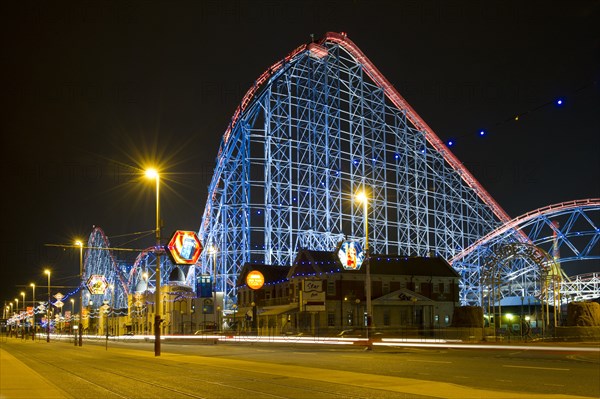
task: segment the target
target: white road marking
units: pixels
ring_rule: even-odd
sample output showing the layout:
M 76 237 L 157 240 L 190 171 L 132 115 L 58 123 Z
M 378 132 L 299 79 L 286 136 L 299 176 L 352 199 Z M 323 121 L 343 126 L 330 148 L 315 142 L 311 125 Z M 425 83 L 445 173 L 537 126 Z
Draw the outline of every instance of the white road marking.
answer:
M 570 371 L 570 369 L 562 368 L 557 368 L 541 367 L 527 366 L 507 365 L 501 365 L 504 367 L 517 368 L 534 369 L 547 370 L 566 371 Z
M 425 360 L 416 360 L 408 359 L 405 361 L 418 362 L 436 363 L 438 363 L 449 364 L 453 362 L 447 361 L 443 361 Z

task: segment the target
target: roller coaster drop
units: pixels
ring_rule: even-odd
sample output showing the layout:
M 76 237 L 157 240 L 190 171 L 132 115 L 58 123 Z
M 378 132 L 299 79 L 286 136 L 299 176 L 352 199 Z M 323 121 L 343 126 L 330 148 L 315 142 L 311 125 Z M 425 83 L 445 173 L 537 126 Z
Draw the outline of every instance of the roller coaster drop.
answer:
M 197 268 L 186 269 L 186 283 L 195 288 L 196 274 L 211 274 L 214 279 L 214 289 L 224 293 L 226 309 L 236 302 L 236 278 L 244 263 L 251 262 L 274 265 L 290 265 L 298 249 L 333 250 L 341 238 L 363 241 L 365 226 L 361 206 L 353 202 L 354 193 L 363 188 L 370 192 L 369 241 L 372 252 L 426 256 L 432 254 L 448 258 L 461 274 L 461 303 L 480 304 L 483 290 L 481 269 L 492 251 L 502 243 L 521 242 L 568 252 L 567 260 L 600 260 L 598 218 L 600 200 L 576 201 L 537 211 L 520 218 L 511 219 L 371 62 L 345 34 L 329 33 L 319 41 L 302 45 L 262 74 L 243 98 L 223 136 L 198 235 L 206 248 L 212 248 L 212 253 L 203 252 Z M 145 289 L 153 290 L 151 268 L 153 247 L 140 254 L 133 268 L 119 271 L 110 255 L 96 255 L 86 250 L 86 276 L 93 272 L 111 274 L 118 303 L 126 305 L 126 294 L 145 282 Z M 520 270 L 531 270 L 526 261 L 507 263 L 505 281 L 520 281 L 520 293 L 539 293 L 535 274 Z M 98 231 L 90 237 L 90 247 L 109 244 Z M 174 266 L 164 257 L 161 276 L 169 276 Z M 505 296 L 513 293 L 518 285 L 509 283 L 500 290 Z M 557 218 L 561 220 L 561 228 L 551 222 Z

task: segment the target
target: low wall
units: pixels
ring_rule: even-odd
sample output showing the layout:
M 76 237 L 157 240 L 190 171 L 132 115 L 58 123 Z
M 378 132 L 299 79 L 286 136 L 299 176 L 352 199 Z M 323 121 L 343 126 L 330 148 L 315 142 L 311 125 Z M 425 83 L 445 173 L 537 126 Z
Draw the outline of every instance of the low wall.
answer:
M 555 332 L 556 339 L 557 338 L 573 341 L 590 341 L 588 340 L 596 341 L 600 341 L 600 326 L 567 326 L 565 327 L 556 327 Z

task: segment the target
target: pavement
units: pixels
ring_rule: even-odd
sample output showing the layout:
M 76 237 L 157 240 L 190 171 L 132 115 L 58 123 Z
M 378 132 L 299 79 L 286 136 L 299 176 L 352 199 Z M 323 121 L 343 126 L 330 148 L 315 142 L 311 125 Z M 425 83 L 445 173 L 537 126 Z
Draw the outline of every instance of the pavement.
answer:
M 38 398 L 50 399 L 67 398 L 73 398 L 61 390 L 41 375 L 29 367 L 21 361 L 0 347 L 0 399 L 27 398 L 25 399 Z
M 467 398 L 510 399 L 532 399 L 531 393 L 527 393 L 487 390 L 468 387 L 455 384 L 361 373 L 335 370 L 330 370 L 326 373 L 314 373 L 314 368 L 296 366 L 292 368 L 280 365 L 239 360 L 212 358 L 211 362 L 224 366 L 230 367 L 234 366 L 241 371 L 254 372 L 261 372 L 269 375 L 294 378 L 300 375 L 311 375 L 313 379 L 334 384 L 340 381 L 351 381 L 350 385 L 378 389 L 382 389 L 404 395 L 423 395 L 439 398 L 451 398 L 462 399 Z M 0 399 L 35 398 L 53 399 L 58 398 L 74 398 L 2 348 L 4 342 L 0 347 Z M 199 362 L 199 357 L 192 355 L 178 355 L 165 353 L 161 356 L 163 360 L 195 364 Z M 585 398 L 580 396 L 557 394 L 545 395 L 545 398 L 562 399 Z M 119 349 L 133 356 L 151 356 L 138 350 L 126 349 Z M 104 350 L 101 346 L 89 345 L 87 350 Z M 580 346 L 598 348 L 597 342 L 590 345 L 585 344 Z

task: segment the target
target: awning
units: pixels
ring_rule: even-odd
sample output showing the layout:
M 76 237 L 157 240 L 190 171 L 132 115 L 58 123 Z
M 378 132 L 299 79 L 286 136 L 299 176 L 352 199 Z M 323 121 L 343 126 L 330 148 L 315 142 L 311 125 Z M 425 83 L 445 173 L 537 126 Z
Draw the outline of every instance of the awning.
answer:
M 265 308 L 265 311 L 258 314 L 259 318 L 260 317 L 264 316 L 277 315 L 288 312 L 299 309 L 298 308 L 298 304 L 290 304 L 286 305 L 276 306 L 273 307 Z

